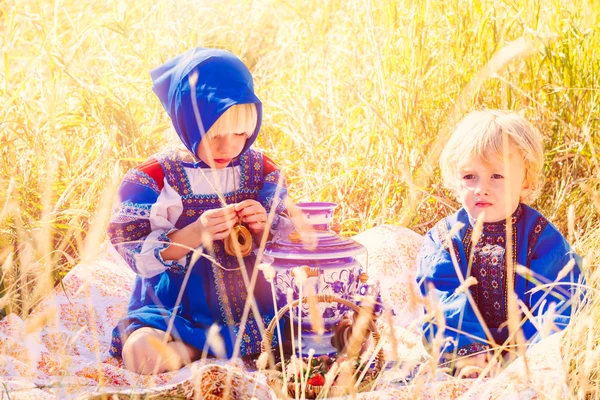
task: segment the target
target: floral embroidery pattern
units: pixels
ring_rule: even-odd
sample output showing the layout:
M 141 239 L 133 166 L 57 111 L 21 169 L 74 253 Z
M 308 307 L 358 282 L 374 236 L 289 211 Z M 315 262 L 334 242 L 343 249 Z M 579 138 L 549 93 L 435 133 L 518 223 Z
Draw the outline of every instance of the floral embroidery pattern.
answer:
M 151 231 L 150 221 L 146 219 L 139 219 L 130 222 L 122 223 L 111 223 L 108 228 L 108 235 L 112 243 L 119 243 L 125 241 L 135 241 L 147 236 Z
M 154 249 L 154 254 L 157 260 L 158 260 L 166 267 L 179 274 L 182 274 L 186 272 L 188 268 L 192 253 L 188 253 L 185 257 L 185 262 L 183 265 L 179 263 L 175 260 L 164 261 L 161 256 L 160 252 L 170 246 L 171 242 L 170 238 L 167 236 L 169 232 L 165 232 L 159 236 L 157 241 L 162 244 Z
M 128 171 L 124 177 L 123 182 L 135 183 L 150 188 L 158 194 L 160 193 L 160 189 L 154 179 L 147 174 L 141 171 L 135 169 L 131 169 L 133 170 Z
M 179 161 L 176 152 L 171 152 L 156 158 L 162 166 L 165 173 L 165 178 L 172 188 L 182 197 L 191 193 L 191 188 L 183 167 Z
M 529 238 L 528 247 L 527 261 L 528 265 L 531 258 L 532 254 L 542 233 L 548 224 L 549 222 L 545 217 L 539 216 L 534 225 L 533 231 Z
M 120 223 L 129 222 L 142 218 L 145 219 L 150 219 L 150 213 L 151 205 L 147 204 L 137 204 L 129 202 L 123 202 L 112 210 L 110 222 Z
M 457 351 L 457 355 L 460 356 L 464 356 L 475 353 L 479 353 L 490 349 L 490 346 L 487 344 L 476 342 L 475 342 L 462 347 L 460 347 Z
M 508 267 L 506 263 L 506 225 L 504 221 L 496 223 L 484 223 L 483 228 L 479 242 L 473 246 L 471 241 L 472 237 L 472 229 L 470 225 L 463 242 L 468 261 L 473 252 L 471 275 L 477 279 L 478 284 L 470 289 L 487 326 L 497 328 L 506 322 L 508 314 L 507 305 L 508 285 L 506 272 Z M 522 214 L 522 208 L 520 205 L 511 218 L 512 258 L 512 265 L 516 267 L 517 245 L 517 232 L 516 223 Z M 513 266 L 513 285 L 514 283 L 515 271 Z
M 244 330 L 240 344 L 240 355 L 249 355 L 261 353 L 261 346 L 262 336 L 258 324 L 253 315 L 251 315 L 248 319 Z M 272 319 L 270 316 L 266 316 L 262 318 L 264 327 L 268 326 Z M 233 329 L 236 335 L 238 337 L 241 330 L 238 323 Z M 274 346 L 277 346 L 277 338 L 275 334 L 273 341 Z
M 143 240 L 151 231 L 150 223 L 148 219 L 137 219 L 129 222 L 111 222 L 108 226 L 107 232 L 110 240 L 124 259 L 129 265 L 134 272 L 138 273 L 136 266 L 135 256 L 140 253 L 143 245 Z

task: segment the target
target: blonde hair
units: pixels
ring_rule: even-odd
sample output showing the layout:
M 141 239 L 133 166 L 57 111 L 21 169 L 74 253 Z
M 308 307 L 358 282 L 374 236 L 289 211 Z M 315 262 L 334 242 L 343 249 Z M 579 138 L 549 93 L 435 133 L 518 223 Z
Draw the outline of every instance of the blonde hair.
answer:
M 209 138 L 230 133 L 239 133 L 246 132 L 248 137 L 252 136 L 256 128 L 258 118 L 257 113 L 256 105 L 252 103 L 247 104 L 236 104 L 227 109 L 210 128 L 206 135 Z
M 521 201 L 525 203 L 531 203 L 539 196 L 543 183 L 542 172 L 544 157 L 542 141 L 538 131 L 522 116 L 515 112 L 500 110 L 484 110 L 471 112 L 461 120 L 455 128 L 440 157 L 440 166 L 444 185 L 455 193 L 458 188 L 458 180 L 459 171 L 464 165 L 467 160 L 479 159 L 485 162 L 489 162 L 490 157 L 503 157 L 503 137 L 505 133 L 510 144 L 515 146 L 524 160 L 525 168 L 525 182 L 528 186 L 528 190 L 521 194 Z

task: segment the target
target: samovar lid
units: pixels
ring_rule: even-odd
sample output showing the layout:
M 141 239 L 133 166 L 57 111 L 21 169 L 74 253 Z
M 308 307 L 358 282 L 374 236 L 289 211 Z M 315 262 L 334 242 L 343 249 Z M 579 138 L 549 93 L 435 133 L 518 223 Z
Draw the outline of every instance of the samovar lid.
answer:
M 305 232 L 294 231 L 286 237 L 280 238 L 272 242 L 267 243 L 264 254 L 268 256 L 280 259 L 307 260 L 330 259 L 350 257 L 365 253 L 366 248 L 352 239 L 339 236 L 333 231 L 328 229 L 333 217 L 333 211 L 337 205 L 333 203 L 310 202 L 312 203 L 299 203 L 295 206 L 300 209 L 313 228 Z

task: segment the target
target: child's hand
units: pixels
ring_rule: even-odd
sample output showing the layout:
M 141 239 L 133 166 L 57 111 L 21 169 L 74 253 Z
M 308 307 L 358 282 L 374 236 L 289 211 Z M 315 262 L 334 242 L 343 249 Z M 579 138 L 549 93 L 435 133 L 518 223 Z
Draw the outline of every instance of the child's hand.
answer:
M 215 240 L 222 240 L 229 236 L 232 228 L 237 221 L 237 217 L 234 205 L 229 205 L 222 208 L 207 210 L 194 223 L 198 233 L 201 235 L 205 244 L 209 244 Z
M 478 354 L 462 358 L 456 360 L 455 376 L 466 378 L 475 378 L 479 377 L 481 370 L 485 368 L 489 362 L 491 355 L 487 353 Z
M 267 213 L 265 208 L 257 201 L 249 199 L 250 200 L 245 200 L 235 205 L 235 209 L 238 216 L 242 218 L 242 222 L 247 225 L 252 234 L 261 236 L 265 229 L 265 224 L 267 220 Z

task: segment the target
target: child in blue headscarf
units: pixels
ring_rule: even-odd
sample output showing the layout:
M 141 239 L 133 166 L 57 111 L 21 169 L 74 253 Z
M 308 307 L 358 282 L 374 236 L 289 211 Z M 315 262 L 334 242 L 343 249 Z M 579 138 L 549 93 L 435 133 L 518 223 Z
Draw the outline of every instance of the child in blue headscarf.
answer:
M 543 150 L 540 136 L 532 125 L 519 114 L 500 110 L 484 110 L 470 113 L 459 123 L 445 147 L 440 160 L 444 182 L 455 194 L 463 206 L 458 212 L 440 221 L 426 236 L 418 258 L 418 277 L 422 293 L 439 301 L 445 320 L 444 336 L 451 339 L 444 349 L 444 361 L 450 361 L 457 355 L 462 368 L 467 365 L 485 366 L 495 345 L 501 346 L 509 339 L 508 316 L 508 295 L 514 291 L 522 307 L 535 316 L 537 320 L 521 319 L 527 314 L 517 315 L 525 340 L 537 337 L 544 320 L 552 317 L 552 327 L 563 329 L 570 320 L 572 296 L 580 277 L 580 260 L 561 233 L 542 214 L 523 203 L 535 201 L 541 189 L 543 160 Z M 435 321 L 424 326 L 427 339 L 433 337 L 442 321 Z M 483 219 L 481 234 L 477 241 L 475 227 L 477 218 Z M 469 276 L 475 284 L 467 288 Z M 543 286 L 556 281 L 557 285 Z M 466 376 L 476 376 L 476 372 Z
M 270 208 L 276 206 L 276 216 L 284 211 L 283 200 L 287 191 L 278 187 L 280 173 L 275 164 L 261 153 L 250 149 L 261 127 L 262 104 L 254 92 L 251 74 L 243 62 L 229 52 L 215 49 L 195 48 L 169 61 L 152 71 L 153 89 L 170 117 L 183 147 L 155 155 L 126 174 L 119 189 L 119 206 L 113 213 L 107 230 L 112 244 L 137 274 L 127 314 L 113 331 L 111 355 L 122 356 L 126 368 L 142 374 L 172 370 L 199 358 L 204 349 L 211 353 L 217 342 L 209 343 L 209 330 L 214 323 L 219 327 L 227 357 L 233 356 L 236 340 L 241 333 L 240 356 L 260 353 L 261 327 L 269 323 L 274 313 L 270 286 L 260 273 L 253 292 L 261 318 L 258 322 L 251 312 L 242 334 L 241 320 L 248 294 L 237 256 L 226 253 L 223 240 L 230 236 L 235 223 L 240 221 L 247 226 L 258 244 L 264 232 Z M 243 258 L 248 275 L 252 276 L 255 258 L 252 254 Z M 191 250 L 204 245 L 204 254 L 196 259 Z M 166 348 L 159 349 L 157 343 L 165 339 Z

